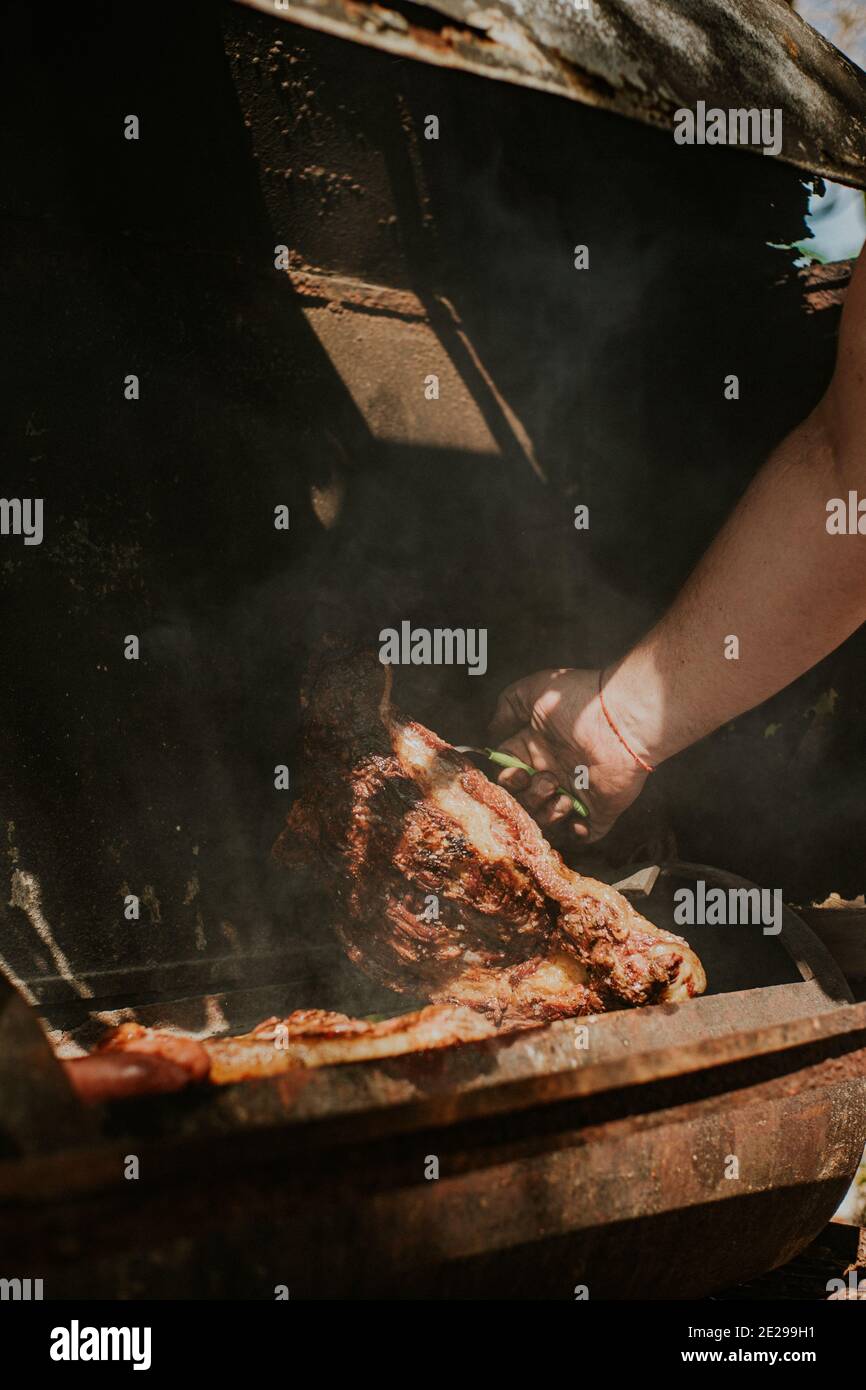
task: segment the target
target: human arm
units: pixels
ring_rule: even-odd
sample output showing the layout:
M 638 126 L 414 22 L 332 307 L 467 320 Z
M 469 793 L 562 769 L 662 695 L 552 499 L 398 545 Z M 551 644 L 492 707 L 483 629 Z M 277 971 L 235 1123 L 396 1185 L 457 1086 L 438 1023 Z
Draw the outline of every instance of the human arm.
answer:
M 543 671 L 508 688 L 500 699 L 493 730 L 502 747 L 551 775 L 531 779 L 516 770 L 503 771 L 499 780 L 517 795 L 543 826 L 553 825 L 569 816 L 569 801 L 556 794 L 556 782 L 566 775 L 568 787 L 578 764 L 589 768 L 589 787 L 580 793 L 590 808 L 590 823 L 572 822 L 575 836 L 599 840 L 640 791 L 647 776 L 640 763 L 653 767 L 778 691 L 827 655 L 866 620 L 866 536 L 829 534 L 827 502 L 854 492 L 866 498 L 866 256 L 849 287 L 833 381 L 818 407 L 774 450 L 670 607 L 655 626 L 605 673 L 602 706 L 596 671 Z M 731 637 L 738 641 L 738 657 L 731 659 Z

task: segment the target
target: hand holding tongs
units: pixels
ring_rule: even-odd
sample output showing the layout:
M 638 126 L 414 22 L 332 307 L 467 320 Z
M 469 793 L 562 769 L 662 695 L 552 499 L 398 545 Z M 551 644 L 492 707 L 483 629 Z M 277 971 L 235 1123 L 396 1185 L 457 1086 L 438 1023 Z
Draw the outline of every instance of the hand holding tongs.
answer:
M 485 757 L 491 761 L 501 766 L 520 769 L 532 776 L 538 775 L 538 770 L 514 756 L 510 754 L 489 748 L 475 748 L 467 746 L 456 745 L 456 751 L 463 753 L 470 753 Z M 567 796 L 571 801 L 574 812 L 583 819 L 589 819 L 589 811 L 581 800 L 572 793 L 559 785 L 556 790 L 559 794 Z

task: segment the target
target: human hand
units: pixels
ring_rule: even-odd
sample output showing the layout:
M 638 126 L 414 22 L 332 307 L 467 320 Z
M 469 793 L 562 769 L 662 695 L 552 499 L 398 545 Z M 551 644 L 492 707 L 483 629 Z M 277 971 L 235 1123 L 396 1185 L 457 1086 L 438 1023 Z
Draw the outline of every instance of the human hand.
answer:
M 500 773 L 497 781 L 518 799 L 544 830 L 565 830 L 576 838 L 590 842 L 600 840 L 641 791 L 647 775 L 613 732 L 603 712 L 598 695 L 599 673 L 591 670 L 553 669 L 540 671 L 509 686 L 500 696 L 490 732 L 498 747 L 536 768 L 535 778 L 520 769 L 506 768 Z M 590 812 L 588 821 L 575 817 L 571 800 L 556 790 L 560 787 L 573 790 Z M 588 787 L 575 789 L 575 769 L 581 765 L 588 769 Z

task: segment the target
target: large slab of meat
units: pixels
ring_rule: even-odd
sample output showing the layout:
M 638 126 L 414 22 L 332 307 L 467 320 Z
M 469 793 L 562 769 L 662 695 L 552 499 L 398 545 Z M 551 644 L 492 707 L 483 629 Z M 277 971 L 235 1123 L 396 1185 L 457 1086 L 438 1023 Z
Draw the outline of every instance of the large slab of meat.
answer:
M 273 854 L 288 866 L 306 863 L 327 895 L 333 925 L 353 962 L 380 983 L 416 998 L 471 1007 L 501 1026 L 517 1027 L 616 1007 L 685 999 L 705 989 L 703 966 L 685 941 L 648 923 L 617 890 L 571 871 L 521 806 L 435 733 L 402 715 L 391 703 L 391 671 L 372 654 L 323 651 L 313 667 L 304 696 L 305 730 L 301 791 Z

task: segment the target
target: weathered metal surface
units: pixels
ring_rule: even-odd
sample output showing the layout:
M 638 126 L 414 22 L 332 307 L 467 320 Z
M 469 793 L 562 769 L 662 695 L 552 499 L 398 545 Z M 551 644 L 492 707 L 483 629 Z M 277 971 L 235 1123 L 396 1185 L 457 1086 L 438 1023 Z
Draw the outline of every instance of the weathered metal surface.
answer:
M 461 378 L 460 370 L 428 322 L 383 315 L 364 313 L 350 307 L 341 308 L 332 301 L 327 307 L 304 307 L 305 317 L 335 369 L 346 386 L 372 437 L 385 443 L 460 450 L 495 458 L 500 452 L 474 397 Z M 448 411 L 437 408 L 438 396 L 432 401 L 419 386 L 432 374 L 438 379 L 437 389 L 449 403 Z
M 427 309 L 419 297 L 410 291 L 377 284 L 369 284 L 349 277 L 314 272 L 308 269 L 294 269 L 287 272 L 293 288 L 305 305 L 320 305 L 330 307 L 335 314 L 349 308 L 365 313 L 411 320 L 428 319 Z
M 708 107 L 778 109 L 784 112 L 781 158 L 802 168 L 862 187 L 866 184 L 866 76 L 781 0 L 743 0 L 733 7 L 727 0 L 591 0 L 586 9 L 564 0 L 436 0 L 435 5 L 401 7 L 348 0 L 289 0 L 277 10 L 271 0 L 239 0 L 254 9 L 392 53 L 552 92 L 661 127 L 672 127 L 675 111 L 706 100 Z
M 810 906 L 797 909 L 805 921 L 816 934 L 860 996 L 866 985 L 866 909 L 855 907 L 826 907 Z
M 92 1117 L 86 1114 L 72 1094 L 34 1011 L 0 972 L 0 1159 L 8 1160 L 60 1148 L 86 1140 L 93 1130 Z

